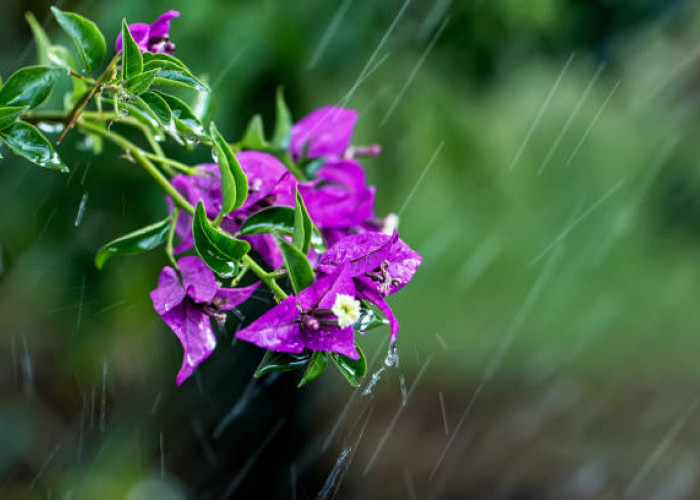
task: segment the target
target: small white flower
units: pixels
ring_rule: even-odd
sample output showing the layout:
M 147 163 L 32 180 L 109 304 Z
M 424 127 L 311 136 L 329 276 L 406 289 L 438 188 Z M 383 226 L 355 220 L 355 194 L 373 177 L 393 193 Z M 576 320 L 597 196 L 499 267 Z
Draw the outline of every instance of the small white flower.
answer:
M 344 294 L 337 294 L 336 297 L 335 302 L 331 309 L 333 313 L 337 316 L 339 327 L 344 328 L 352 325 L 360 318 L 360 302 L 350 295 Z

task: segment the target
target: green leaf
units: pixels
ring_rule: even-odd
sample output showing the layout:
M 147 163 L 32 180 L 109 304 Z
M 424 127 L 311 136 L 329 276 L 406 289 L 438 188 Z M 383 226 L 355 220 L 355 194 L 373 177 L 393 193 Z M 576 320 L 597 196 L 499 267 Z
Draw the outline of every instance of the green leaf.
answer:
M 313 223 L 309 215 L 303 200 L 297 188 L 296 189 L 295 200 L 293 243 L 296 247 L 300 249 L 303 254 L 307 256 L 310 247 L 313 230 Z
M 207 85 L 193 75 L 189 70 L 174 62 L 166 60 L 153 60 L 144 64 L 144 71 L 157 70 L 156 84 L 173 85 L 196 89 L 199 91 L 209 91 Z
M 227 214 L 239 207 L 244 203 L 248 195 L 248 180 L 233 152 L 231 148 L 221 135 L 213 122 L 210 125 L 210 132 L 221 172 L 222 198 L 222 205 L 221 214 Z
M 291 354 L 273 351 L 266 351 L 253 376 L 257 378 L 271 373 L 292 371 L 300 368 L 306 365 L 310 357 L 310 353 Z
M 354 325 L 353 325 L 356 331 L 365 333 L 375 328 L 389 324 L 388 320 L 378 314 L 371 308 L 363 304 L 360 310 L 360 316 Z
M 29 66 L 23 68 L 12 74 L 5 84 L 0 90 L 0 106 L 26 106 L 30 108 L 36 107 L 47 99 L 55 83 L 57 77 L 60 73 L 58 69 L 45 66 Z
M 165 100 L 172 112 L 177 130 L 184 135 L 199 139 L 208 139 L 204 127 L 199 119 L 195 115 L 188 105 L 178 98 L 168 94 L 160 93 L 158 94 Z
M 291 207 L 279 206 L 271 206 L 263 209 L 255 213 L 243 222 L 240 230 L 240 234 L 248 235 L 265 233 L 283 235 L 293 235 L 295 212 Z
M 4 129 L 16 120 L 15 119 L 28 107 L 20 106 L 13 106 L 9 107 L 0 107 L 0 130 Z
M 328 363 L 326 353 L 321 351 L 315 351 L 312 355 L 310 360 L 309 360 L 307 369 L 303 377 L 297 387 L 302 387 L 307 383 L 321 375 L 327 367 Z
M 46 52 L 50 63 L 59 67 L 77 72 L 79 69 L 74 57 L 70 50 L 63 46 L 59 45 L 51 45 Z
M 231 212 L 236 202 L 237 192 L 237 187 L 231 170 L 226 151 L 225 150 L 228 146 L 219 133 L 213 121 L 210 124 L 210 134 L 213 140 L 213 146 L 220 172 L 221 179 L 222 205 L 220 215 L 225 215 Z
M 195 101 L 192 107 L 194 113 L 198 119 L 204 122 L 210 121 L 213 114 L 214 106 L 214 100 L 211 92 L 198 92 L 195 98 Z
M 151 111 L 158 121 L 163 129 L 179 144 L 183 144 L 183 142 L 177 131 L 172 113 L 167 103 L 160 95 L 153 92 L 146 92 L 139 97 Z
M 47 139 L 33 126 L 24 122 L 14 122 L 0 132 L 0 139 L 7 144 L 9 148 L 17 154 L 42 167 L 53 169 L 62 172 L 68 172 L 68 168 L 63 163 Z
M 288 273 L 291 284 L 295 294 L 313 284 L 314 280 L 314 275 L 313 270 L 306 256 L 297 248 L 278 236 L 277 239 Z
M 169 216 L 163 220 L 130 233 L 125 235 L 110 242 L 103 246 L 97 253 L 95 257 L 95 264 L 98 269 L 102 269 L 105 262 L 114 256 L 136 254 L 145 252 L 156 248 L 165 242 L 171 227 L 174 222 L 173 217 Z
M 122 38 L 123 42 L 122 55 L 122 62 L 123 80 L 127 81 L 139 75 L 143 72 L 144 68 L 143 56 L 128 27 L 126 20 L 122 19 Z
M 193 220 L 193 238 L 196 251 L 209 267 L 218 274 L 224 277 L 231 277 L 237 272 L 238 262 L 250 249 L 248 242 L 237 239 L 212 226 L 207 217 L 203 203 L 200 201 L 197 206 Z
M 191 73 L 187 67 L 181 60 L 174 56 L 164 53 L 160 53 L 144 52 L 143 57 L 144 65 L 153 61 L 163 61 L 167 62 L 172 63 L 186 71 Z
M 129 116 L 135 119 L 140 123 L 148 128 L 151 133 L 158 138 L 162 137 L 163 132 L 157 119 L 148 106 L 137 98 L 133 97 L 128 102 L 121 103 L 121 108 L 126 111 Z
M 289 146 L 291 137 L 292 117 L 285 101 L 282 89 L 281 88 L 277 90 L 276 99 L 276 118 L 272 144 L 275 149 L 282 150 L 287 150 Z
M 126 83 L 127 89 L 134 94 L 138 95 L 143 93 L 147 91 L 154 82 L 158 71 L 156 70 L 152 70 L 150 71 L 145 71 L 134 76 L 129 79 Z
M 104 37 L 96 25 L 91 21 L 77 14 L 68 12 L 63 12 L 55 7 L 50 7 L 58 23 L 61 27 L 68 35 L 72 39 L 84 67 L 90 72 L 94 71 L 99 68 L 105 59 L 106 51 L 106 45 Z
M 255 115 L 250 121 L 243 138 L 241 141 L 243 148 L 256 150 L 265 149 L 269 146 L 264 137 L 263 125 L 261 115 Z
M 338 353 L 330 353 L 330 356 L 341 373 L 353 387 L 358 387 L 360 382 L 358 381 L 365 376 L 367 371 L 367 367 L 366 358 L 361 348 L 357 344 L 356 347 L 361 359 L 354 360 Z
M 25 17 L 31 29 L 34 38 L 37 51 L 37 59 L 40 65 L 45 65 L 49 64 L 48 50 L 51 45 L 50 39 L 43 28 L 31 12 L 26 12 Z
M 291 207 L 277 206 L 268 207 L 256 212 L 243 222 L 239 233 L 244 235 L 261 234 L 271 234 L 293 236 L 294 232 L 295 210 Z M 325 248 L 322 237 L 312 225 L 311 246 L 320 251 L 325 251 Z

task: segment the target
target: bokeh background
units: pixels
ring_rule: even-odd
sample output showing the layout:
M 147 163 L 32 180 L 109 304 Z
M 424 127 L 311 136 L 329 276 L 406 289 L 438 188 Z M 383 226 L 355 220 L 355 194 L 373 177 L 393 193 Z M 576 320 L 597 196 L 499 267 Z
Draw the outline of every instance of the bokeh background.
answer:
M 388 332 L 376 331 L 364 338 L 372 375 L 380 371 L 371 394 L 351 390 L 334 372 L 297 391 L 297 374 L 250 381 L 261 351 L 232 341 L 232 329 L 220 333 L 217 351 L 181 389 L 173 381 L 181 360 L 180 345 L 152 310 L 148 295 L 165 260 L 159 252 L 111 261 L 101 273 L 92 266 L 93 254 L 105 241 L 164 216 L 166 208 L 156 184 L 112 149 L 97 157 L 76 150 L 74 141 L 61 150 L 73 170 L 69 176 L 41 170 L 2 151 L 0 178 L 0 498 L 408 498 L 690 498 L 700 496 L 700 363 L 700 126 L 700 10 L 689 0 L 415 0 L 201 1 L 66 0 L 55 4 L 94 19 L 112 41 L 122 21 L 150 21 L 171 7 L 183 12 L 171 30 L 180 57 L 211 82 L 216 96 L 214 117 L 227 137 L 238 137 L 254 112 L 272 127 L 275 88 L 282 86 L 296 119 L 322 105 L 344 102 L 361 112 L 354 144 L 382 143 L 384 154 L 366 161 L 369 179 L 378 187 L 377 212 L 400 212 L 402 237 L 423 255 L 424 263 L 412 284 L 391 299 L 401 323 L 398 367 L 383 368 Z M 62 40 L 45 1 L 5 0 L 0 7 L 0 74 L 5 77 L 35 56 L 24 13 L 31 10 L 55 39 Z M 186 162 L 206 161 L 207 151 L 178 156 Z

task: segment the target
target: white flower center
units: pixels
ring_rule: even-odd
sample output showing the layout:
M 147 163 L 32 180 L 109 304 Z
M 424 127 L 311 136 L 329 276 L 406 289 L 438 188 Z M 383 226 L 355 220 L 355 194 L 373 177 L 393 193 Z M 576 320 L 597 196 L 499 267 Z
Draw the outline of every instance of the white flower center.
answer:
M 338 325 L 343 328 L 353 325 L 360 317 L 360 302 L 350 295 L 344 294 L 337 294 L 334 305 L 331 309 L 338 319 Z

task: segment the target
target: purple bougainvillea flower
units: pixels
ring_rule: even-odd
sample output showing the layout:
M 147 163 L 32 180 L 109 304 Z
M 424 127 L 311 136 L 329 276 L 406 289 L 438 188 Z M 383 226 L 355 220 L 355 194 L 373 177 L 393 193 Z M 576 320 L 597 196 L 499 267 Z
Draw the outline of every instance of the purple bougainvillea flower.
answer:
M 169 40 L 170 24 L 172 19 L 180 16 L 179 12 L 175 10 L 170 10 L 159 17 L 153 24 L 139 23 L 129 24 L 129 31 L 142 52 L 149 52 L 170 54 L 174 52 L 176 48 L 174 44 Z M 117 52 L 121 52 L 123 45 L 122 34 L 120 33 L 116 41 L 115 47 Z
M 376 305 L 385 315 L 391 324 L 392 340 L 396 338 L 399 327 L 398 322 L 384 299 L 404 287 L 413 277 L 422 261 L 421 256 L 400 239 L 397 233 L 390 235 L 374 232 L 369 232 L 345 237 L 336 243 L 319 258 L 318 270 L 322 273 L 331 273 L 341 266 L 346 267 L 349 275 L 353 278 L 358 298 L 364 299 Z
M 248 179 L 249 189 L 248 197 L 242 206 L 223 218 L 222 228 L 232 233 L 238 231 L 242 222 L 252 214 L 266 207 L 276 205 L 293 206 L 296 180 L 281 162 L 269 154 L 251 151 L 238 153 L 236 157 Z M 222 201 L 219 167 L 215 164 L 207 164 L 198 166 L 198 176 L 179 174 L 172 179 L 172 184 L 188 202 L 195 206 L 199 201 L 203 202 L 208 217 L 215 218 L 221 209 Z M 255 235 L 244 237 L 261 257 L 276 269 L 282 264 L 282 259 L 273 237 L 269 235 Z M 191 231 L 192 217 L 185 213 L 179 213 L 175 231 L 182 240 L 174 250 L 179 253 L 192 249 L 193 244 Z M 172 212 L 174 206 L 172 199 L 166 198 Z
M 222 311 L 231 310 L 246 300 L 257 287 L 257 285 L 241 288 L 220 288 L 213 273 L 199 257 L 189 256 L 181 258 L 178 262 L 179 273 L 171 267 L 165 267 L 160 274 L 157 288 L 150 295 L 155 309 L 172 331 L 176 334 L 184 349 L 183 363 L 175 381 L 180 386 L 193 372 L 198 365 L 211 355 L 216 345 L 216 340 L 211 327 L 210 316 L 221 322 L 225 321 Z
M 375 220 L 373 208 L 375 196 L 375 188 L 367 185 L 364 171 L 361 165 L 353 160 L 331 160 L 321 167 L 315 180 L 299 184 L 299 190 L 305 202 L 311 218 L 324 235 L 328 244 L 332 244 L 339 238 L 348 234 L 373 229 L 367 226 L 368 221 Z
M 288 297 L 259 318 L 246 328 L 236 334 L 237 338 L 250 342 L 269 350 L 291 353 L 300 353 L 305 349 L 335 352 L 354 359 L 359 359 L 359 355 L 355 347 L 353 325 L 359 317 L 360 305 L 355 296 L 355 287 L 350 275 L 348 266 L 339 266 L 330 273 L 296 295 Z
M 338 158 L 342 156 L 349 147 L 354 128 L 358 117 L 357 111 L 341 107 L 327 106 L 318 109 L 303 118 L 292 127 L 290 149 L 292 154 L 296 159 L 304 156 L 308 158 L 333 157 Z

